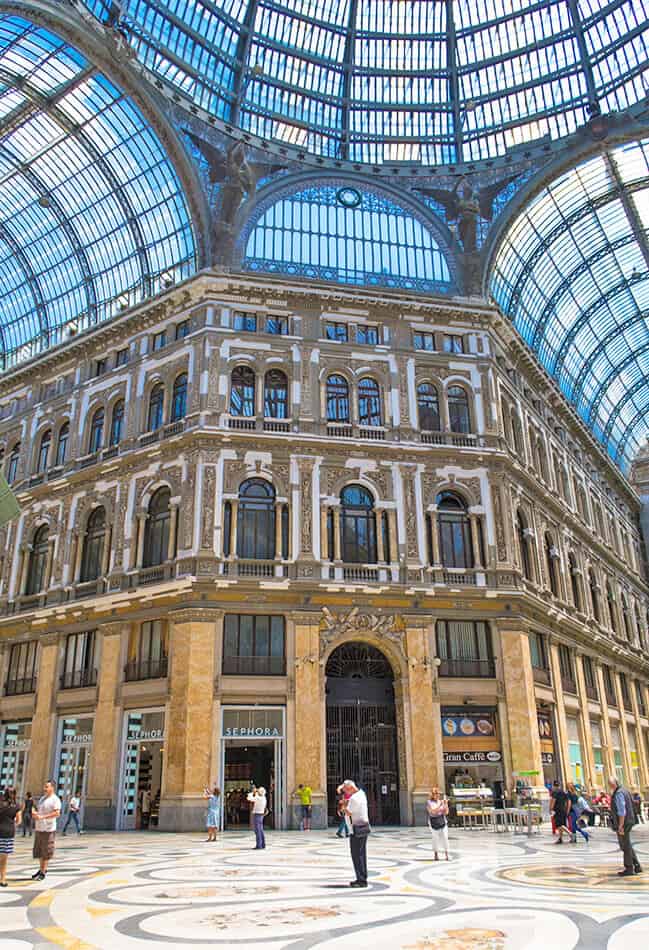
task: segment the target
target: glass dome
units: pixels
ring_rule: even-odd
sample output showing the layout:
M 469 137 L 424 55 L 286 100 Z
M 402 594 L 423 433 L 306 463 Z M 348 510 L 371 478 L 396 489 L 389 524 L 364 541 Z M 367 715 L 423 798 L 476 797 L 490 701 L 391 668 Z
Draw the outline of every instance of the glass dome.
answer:
M 649 215 L 649 139 L 618 146 L 566 172 L 541 191 L 514 220 L 497 250 L 489 286 L 494 298 L 615 461 L 625 469 L 646 437 L 649 414 Z
M 479 162 L 501 156 L 512 147 L 540 139 L 558 140 L 585 123 L 593 112 L 606 113 L 626 109 L 646 96 L 643 78 L 648 62 L 645 4 L 634 0 L 411 0 L 221 0 L 75 0 L 126 38 L 150 73 L 176 87 L 188 101 L 227 125 L 319 156 L 362 163 L 413 162 L 436 166 Z

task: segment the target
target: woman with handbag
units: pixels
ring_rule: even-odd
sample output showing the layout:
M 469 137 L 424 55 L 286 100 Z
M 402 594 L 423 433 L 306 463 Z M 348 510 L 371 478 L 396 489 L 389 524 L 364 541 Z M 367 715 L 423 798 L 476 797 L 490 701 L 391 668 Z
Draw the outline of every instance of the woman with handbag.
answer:
M 448 805 L 444 796 L 440 794 L 439 789 L 435 787 L 431 790 L 430 797 L 426 805 L 429 827 L 431 832 L 434 857 L 435 861 L 439 860 L 438 853 L 444 850 L 447 862 L 449 858 L 448 827 L 447 817 L 448 813 Z

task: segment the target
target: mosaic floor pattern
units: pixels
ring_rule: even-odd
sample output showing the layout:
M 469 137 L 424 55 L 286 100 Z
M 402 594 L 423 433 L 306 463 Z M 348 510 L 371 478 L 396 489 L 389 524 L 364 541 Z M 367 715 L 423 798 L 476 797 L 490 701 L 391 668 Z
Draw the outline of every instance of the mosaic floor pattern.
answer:
M 369 843 L 370 886 L 366 891 L 347 888 L 352 876 L 348 845 L 330 833 L 269 833 L 266 852 L 252 851 L 253 837 L 245 832 L 228 833 L 215 843 L 205 843 L 203 835 L 163 835 L 155 833 L 91 834 L 61 838 L 46 882 L 34 882 L 29 840 L 19 838 L 9 869 L 10 887 L 0 891 L 0 950 L 25 950 L 61 947 L 71 950 L 131 950 L 221 948 L 248 950 L 487 950 L 645 950 L 649 947 L 649 825 L 636 830 L 636 849 L 648 873 L 630 878 L 618 878 L 622 858 L 612 833 L 596 828 L 590 844 L 556 846 L 548 830 L 532 837 L 483 831 L 451 831 L 452 861 L 434 863 L 426 829 L 394 829 L 374 832 Z

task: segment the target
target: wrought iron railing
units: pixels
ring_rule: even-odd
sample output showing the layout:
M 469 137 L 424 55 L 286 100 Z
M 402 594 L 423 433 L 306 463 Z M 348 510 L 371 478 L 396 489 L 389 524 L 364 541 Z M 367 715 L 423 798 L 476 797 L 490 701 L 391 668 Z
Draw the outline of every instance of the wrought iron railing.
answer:
M 164 657 L 154 660 L 131 661 L 126 664 L 124 671 L 126 681 L 129 682 L 143 680 L 163 678 L 167 676 L 168 672 L 168 657 Z

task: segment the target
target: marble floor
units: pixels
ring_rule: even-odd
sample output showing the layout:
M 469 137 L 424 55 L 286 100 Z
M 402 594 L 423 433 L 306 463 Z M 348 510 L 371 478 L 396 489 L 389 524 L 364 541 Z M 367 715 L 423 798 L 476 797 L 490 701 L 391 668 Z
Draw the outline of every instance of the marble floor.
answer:
M 251 851 L 254 841 L 248 832 L 225 833 L 216 843 L 206 843 L 202 834 L 100 833 L 61 838 L 46 882 L 34 883 L 29 839 L 17 839 L 16 852 L 10 860 L 10 887 L 0 891 L 0 949 L 7 950 L 62 947 L 68 950 L 134 950 L 218 947 L 245 950 L 351 950 L 637 950 L 649 948 L 649 826 L 641 826 L 635 834 L 638 853 L 648 873 L 630 878 L 617 878 L 622 859 L 611 831 L 595 829 L 591 843 L 555 845 L 548 829 L 535 836 L 451 830 L 452 861 L 434 863 L 426 829 L 376 830 L 370 838 L 368 851 L 371 883 L 367 891 L 347 888 L 352 876 L 347 843 L 326 832 L 270 832 L 266 851 Z

